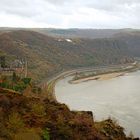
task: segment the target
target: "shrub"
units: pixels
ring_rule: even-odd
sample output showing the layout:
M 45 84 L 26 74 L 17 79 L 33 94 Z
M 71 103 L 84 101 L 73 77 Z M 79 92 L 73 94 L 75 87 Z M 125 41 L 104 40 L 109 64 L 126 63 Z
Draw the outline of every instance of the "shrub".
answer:
M 36 115 L 40 115 L 41 116 L 45 115 L 45 107 L 41 104 L 33 104 L 32 107 L 32 112 L 36 114 Z
M 45 129 L 43 133 L 43 140 L 50 140 L 50 137 L 48 129 Z
M 31 80 L 31 78 L 23 78 L 22 81 L 25 82 L 23 83 L 27 85 L 30 84 Z
M 15 135 L 14 140 L 41 140 L 40 136 L 34 132 L 27 132 L 25 133 L 19 133 Z
M 12 79 L 13 82 L 17 82 L 17 76 L 15 72 L 13 72 Z
M 23 84 L 18 84 L 14 86 L 13 85 L 13 90 L 21 92 L 27 87 Z
M 12 132 L 14 133 L 19 132 L 23 130 L 24 130 L 24 123 L 19 114 L 14 112 L 13 113 L 9 115 L 8 124 L 8 129 Z

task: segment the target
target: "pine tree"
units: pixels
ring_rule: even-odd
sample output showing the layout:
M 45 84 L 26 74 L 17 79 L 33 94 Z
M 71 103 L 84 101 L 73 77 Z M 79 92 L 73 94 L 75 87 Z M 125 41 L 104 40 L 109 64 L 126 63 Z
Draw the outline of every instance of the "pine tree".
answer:
M 6 61 L 5 56 L 1 56 L 0 59 L 0 63 L 2 68 L 5 68 L 6 66 Z
M 17 78 L 16 73 L 14 71 L 13 74 L 12 78 L 13 82 L 16 82 Z

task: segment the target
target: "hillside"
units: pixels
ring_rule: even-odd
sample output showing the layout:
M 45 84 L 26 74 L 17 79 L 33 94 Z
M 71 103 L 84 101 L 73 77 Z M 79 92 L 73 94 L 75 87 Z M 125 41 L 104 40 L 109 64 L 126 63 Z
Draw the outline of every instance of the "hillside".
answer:
M 129 51 L 131 55 L 133 55 L 135 57 L 140 57 L 140 32 L 138 31 L 132 31 L 134 32 L 130 32 L 123 34 L 125 33 L 119 33 L 113 36 L 116 38 L 117 38 L 122 41 L 126 43 Z
M 69 109 L 66 105 L 54 102 L 51 102 L 47 99 L 42 101 L 38 98 L 30 97 L 26 97 L 20 94 L 14 92 L 0 88 L 0 131 L 0 139 L 3 140 L 60 140 L 115 140 L 134 140 L 130 138 L 127 138 L 123 131 L 123 128 L 116 123 L 116 122 L 109 119 L 99 122 L 94 122 L 92 112 L 86 111 L 81 112 L 71 111 Z
M 95 122 L 91 111 L 70 111 L 68 107 L 53 100 L 49 100 L 49 95 L 52 94 L 52 90 L 44 90 L 45 91 L 38 90 L 34 92 L 34 83 L 25 84 L 28 81 L 24 81 L 16 76 L 16 80 L 12 78 L 11 84 L 13 87 L 19 85 L 18 86 L 27 88 L 23 92 L 23 95 L 11 90 L 0 88 L 0 129 L 1 127 L 0 136 L 0 140 L 32 140 L 50 140 L 99 140 L 133 140 L 133 138 L 127 138 L 122 127 L 110 118 L 99 122 Z M 114 37 L 108 38 L 89 39 L 85 38 L 64 38 L 54 37 L 33 31 L 21 30 L 4 31 L 6 30 L 0 31 L 0 56 L 6 56 L 7 63 L 17 58 L 26 58 L 28 65 L 28 76 L 32 78 L 37 82 L 39 82 L 44 79 L 48 78 L 48 79 L 63 71 L 69 70 L 77 68 L 89 67 L 129 63 L 134 61 L 133 57 L 139 56 L 139 38 L 140 40 L 139 32 L 119 33 L 115 34 Z M 47 87 L 49 88 L 53 88 L 53 84 Z
M 30 76 L 39 81 L 44 78 L 44 76 L 48 78 L 59 72 L 61 72 L 65 70 L 69 70 L 74 68 L 85 67 L 100 65 L 105 65 L 123 63 L 132 62 L 132 58 L 129 53 L 128 50 L 126 42 L 116 38 L 106 39 L 76 39 L 78 38 L 71 39 L 55 38 L 45 35 L 32 31 L 17 30 L 17 31 L 4 32 L 0 34 L 0 52 L 12 57 L 18 57 L 27 58 L 28 62 L 29 76 Z

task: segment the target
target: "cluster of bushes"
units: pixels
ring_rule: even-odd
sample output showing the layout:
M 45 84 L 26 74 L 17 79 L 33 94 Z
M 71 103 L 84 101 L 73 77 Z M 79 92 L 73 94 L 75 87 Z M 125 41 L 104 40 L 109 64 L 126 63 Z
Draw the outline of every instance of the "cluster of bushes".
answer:
M 14 73 L 13 72 L 13 76 L 2 76 L 1 78 L 0 87 L 14 90 L 15 91 L 21 92 L 25 90 L 28 85 L 30 85 L 31 81 L 31 78 L 21 78 Z

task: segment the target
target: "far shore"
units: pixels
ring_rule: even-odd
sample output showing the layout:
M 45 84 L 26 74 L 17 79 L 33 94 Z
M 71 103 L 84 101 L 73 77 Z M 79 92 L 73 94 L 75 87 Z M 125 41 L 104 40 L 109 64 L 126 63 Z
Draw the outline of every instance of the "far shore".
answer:
M 77 84 L 82 82 L 86 82 L 92 80 L 107 80 L 117 77 L 122 76 L 127 73 L 130 72 L 132 72 L 140 69 L 140 65 L 137 65 L 133 63 L 128 63 L 130 64 L 122 65 L 115 65 L 106 67 L 105 65 L 105 67 L 89 68 L 77 69 L 63 72 L 52 78 L 46 83 L 46 81 L 41 83 L 42 90 L 43 88 L 45 92 L 46 91 L 47 91 L 49 99 L 53 101 L 57 101 L 56 97 L 55 96 L 55 86 L 58 81 L 68 76 L 73 76 L 78 72 L 94 72 L 100 70 L 102 71 L 103 69 L 107 71 L 106 72 L 95 74 L 97 75 L 86 77 L 80 77 L 80 78 L 75 80 L 73 79 L 70 81 L 68 81 L 72 84 Z M 46 97 L 46 95 L 43 96 Z M 113 70 L 115 71 L 112 71 Z
M 69 82 L 72 84 L 78 84 L 79 83 L 88 81 L 93 80 L 107 80 L 117 77 L 122 76 L 127 72 L 113 72 L 115 73 L 102 74 L 94 76 L 83 78 L 77 80 L 73 80 Z
M 121 69 L 117 71 L 112 71 L 108 72 L 110 71 L 104 73 L 100 73 L 92 76 L 92 75 L 88 77 L 87 76 L 83 77 L 81 77 L 78 79 L 69 81 L 69 83 L 73 84 L 77 84 L 82 82 L 86 82 L 92 80 L 107 80 L 117 77 L 125 75 L 127 73 L 135 71 L 140 69 L 139 66 L 133 65 L 130 66 L 125 69 L 121 70 Z

